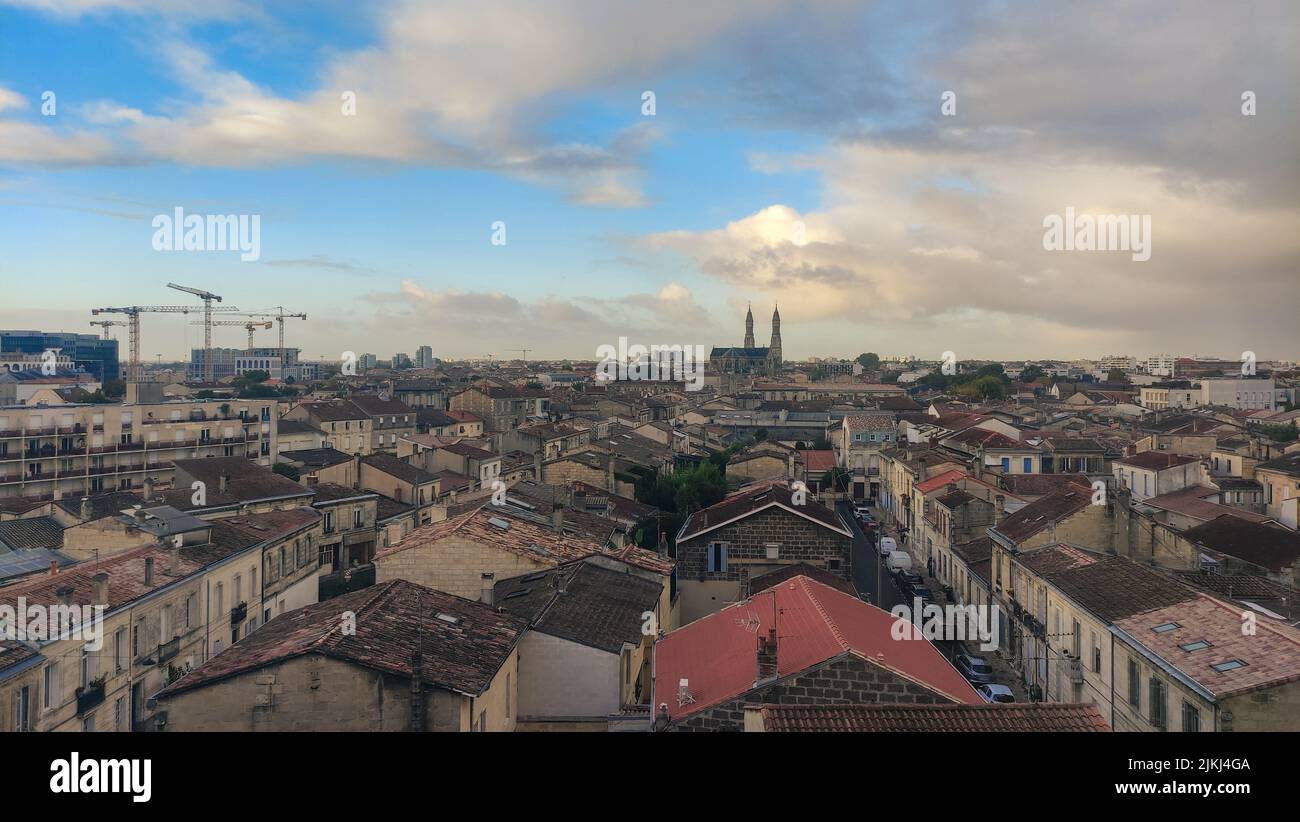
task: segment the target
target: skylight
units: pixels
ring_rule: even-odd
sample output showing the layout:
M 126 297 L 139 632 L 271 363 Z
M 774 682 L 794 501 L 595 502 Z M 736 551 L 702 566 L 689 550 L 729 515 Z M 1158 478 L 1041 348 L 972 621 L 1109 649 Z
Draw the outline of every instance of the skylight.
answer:
M 441 621 L 451 624 L 458 624 L 461 618 L 445 613 L 440 612 L 436 614 L 436 618 Z
M 1246 663 L 1238 659 L 1234 659 L 1218 663 L 1211 666 L 1215 670 L 1219 672 L 1226 672 L 1240 668 L 1245 667 Z
M 1188 643 L 1180 644 L 1179 647 L 1183 650 L 1189 652 L 1203 649 L 1211 647 L 1210 642 L 1203 640 L 1197 640 Z
M 1155 626 L 1152 630 L 1157 633 L 1165 633 L 1181 627 L 1177 622 L 1168 622 Z

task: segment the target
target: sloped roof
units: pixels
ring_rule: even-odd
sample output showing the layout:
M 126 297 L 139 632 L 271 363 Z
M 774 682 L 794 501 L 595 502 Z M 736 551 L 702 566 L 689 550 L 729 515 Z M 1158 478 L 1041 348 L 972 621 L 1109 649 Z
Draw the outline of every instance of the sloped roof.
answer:
M 1042 703 L 945 705 L 894 705 L 872 704 L 828 705 L 762 705 L 759 709 L 764 732 L 1106 732 L 1111 730 L 1096 706 Z
M 51 516 L 37 517 L 0 522 L 0 547 L 15 550 L 44 548 L 57 549 L 63 546 L 63 528 Z
M 160 697 L 167 697 L 306 654 L 320 654 L 392 675 L 411 678 L 412 653 L 418 649 L 422 655 L 422 679 L 426 684 L 473 696 L 484 693 L 528 626 L 526 620 L 492 607 L 400 579 L 372 586 L 283 614 L 160 692 Z M 344 634 L 340 613 L 355 612 L 355 634 Z
M 1091 503 L 1091 489 L 1080 486 L 1070 485 L 1039 498 L 1006 517 L 994 528 L 1001 534 L 1014 542 L 1022 542 L 1048 527 L 1082 510 Z
M 794 504 L 794 491 L 782 482 L 760 482 L 727 497 L 717 504 L 693 513 L 683 525 L 677 537 L 678 542 L 684 541 L 772 507 L 779 507 L 793 515 L 801 517 L 849 538 L 853 536 L 846 528 L 839 515 L 819 503 L 808 501 L 801 505 Z
M 765 636 L 773 626 L 778 630 L 778 677 L 791 675 L 850 652 L 960 703 L 978 704 L 982 701 L 974 689 L 928 640 L 898 641 L 892 637 L 895 619 L 890 613 L 802 575 L 668 633 L 656 646 L 655 705 L 666 704 L 671 719 L 679 719 L 751 691 L 756 675 L 756 636 Z M 687 679 L 694 702 L 678 705 L 677 690 L 680 679 Z
M 638 645 L 642 640 L 642 614 L 656 608 L 663 586 L 635 574 L 610 569 L 583 560 L 547 570 L 500 581 L 494 585 L 494 601 L 500 609 L 529 620 L 534 630 L 611 653 L 619 653 L 625 644 Z M 564 585 L 563 594 L 558 587 L 561 579 Z

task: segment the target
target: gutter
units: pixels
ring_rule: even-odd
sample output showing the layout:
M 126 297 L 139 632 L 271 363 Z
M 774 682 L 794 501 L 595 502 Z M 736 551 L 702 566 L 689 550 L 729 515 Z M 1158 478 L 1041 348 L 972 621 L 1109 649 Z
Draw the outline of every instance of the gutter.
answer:
M 1110 627 L 1111 632 L 1125 640 L 1136 649 L 1148 662 L 1164 671 L 1171 677 L 1190 689 L 1209 702 L 1217 706 L 1219 701 L 1216 695 L 1194 680 L 1168 663 L 1161 657 L 1148 649 L 1132 635 L 1112 623 Z

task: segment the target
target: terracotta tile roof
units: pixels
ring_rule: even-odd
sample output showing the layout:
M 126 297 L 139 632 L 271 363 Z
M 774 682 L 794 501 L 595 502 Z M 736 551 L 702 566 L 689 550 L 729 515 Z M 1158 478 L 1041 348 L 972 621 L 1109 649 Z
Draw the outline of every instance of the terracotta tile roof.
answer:
M 764 730 L 770 732 L 1045 732 L 1107 732 L 1111 730 L 1096 706 L 1040 703 L 1018 704 L 954 705 L 919 705 L 909 706 L 866 704 L 811 706 L 797 705 L 746 706 L 746 710 L 756 710 L 760 713 Z
M 362 464 L 402 481 L 416 485 L 435 482 L 437 476 L 401 459 L 391 455 L 377 453 L 361 457 Z
M 1016 560 L 1026 568 L 1040 575 L 1049 575 L 1057 572 L 1089 565 L 1096 563 L 1101 556 L 1064 543 L 1054 545 L 1031 549 L 1021 554 Z
M 954 469 L 943 472 L 914 485 L 914 488 L 924 494 L 945 488 L 950 484 L 967 477 L 967 473 L 964 470 Z
M 706 532 L 774 506 L 784 509 L 794 516 L 801 516 L 848 538 L 852 536 L 837 513 L 816 502 L 807 501 L 802 505 L 795 505 L 793 501 L 794 491 L 783 482 L 762 481 L 747 487 L 712 506 L 693 513 L 683 525 L 677 537 L 678 542 L 694 538 Z
M 995 431 L 972 427 L 944 438 L 943 443 L 953 443 L 970 446 L 976 446 L 988 449 L 1011 449 L 1033 451 L 1034 447 Z
M 509 510 L 509 506 L 495 506 L 489 503 L 445 520 L 420 527 L 408 535 L 395 545 L 378 553 L 377 558 L 433 544 L 450 536 L 455 535 L 517 554 L 539 563 L 551 565 L 583 558 L 604 551 L 604 544 L 583 536 L 557 531 L 551 526 L 532 522 Z
M 1043 496 L 1057 490 L 1066 485 L 1077 485 L 1091 490 L 1091 485 L 1087 477 L 1079 474 L 1066 473 L 1064 474 L 1009 474 L 1001 476 L 1001 484 L 1008 491 L 1014 494 L 1025 496 Z
M 643 613 L 654 610 L 661 596 L 662 585 L 633 574 L 603 567 L 584 560 L 548 570 L 499 581 L 494 586 L 494 600 L 500 609 L 527 619 L 535 630 L 610 653 L 619 653 L 625 644 L 638 645 L 642 640 Z M 560 582 L 564 584 L 564 592 L 560 593 Z
M 1146 451 L 1138 454 L 1117 460 L 1116 464 L 1124 465 L 1149 470 L 1162 470 L 1189 464 L 1199 461 L 1199 457 L 1181 455 L 1160 451 Z
M 1256 470 L 1276 471 L 1294 477 L 1300 477 L 1300 451 L 1296 451 L 1256 465 Z
M 167 503 L 180 510 L 190 510 L 212 508 L 264 499 L 309 497 L 313 494 L 309 489 L 244 457 L 208 457 L 204 458 L 176 460 L 175 465 L 178 476 L 183 473 L 194 480 L 203 481 L 206 487 L 205 505 L 198 506 L 193 503 L 193 491 L 187 485 L 158 493 Z M 222 473 L 229 475 L 227 491 L 220 491 Z
M 751 596 L 798 576 L 803 576 L 857 598 L 858 593 L 853 583 L 822 568 L 801 562 L 786 566 L 749 578 L 749 595 Z
M 1300 533 L 1281 526 L 1260 524 L 1238 516 L 1234 513 L 1221 516 L 1183 532 L 1182 536 L 1194 544 L 1278 572 L 1282 571 L 1300 560 Z
M 527 620 L 485 605 L 399 579 L 362 589 L 282 614 L 159 693 L 163 698 L 306 654 L 319 654 L 408 679 L 412 676 L 411 657 L 416 648 L 423 654 L 423 682 L 472 696 L 484 693 L 528 626 Z M 348 611 L 355 613 L 355 634 L 345 635 L 340 615 Z
M 1203 486 L 1194 486 L 1143 500 L 1140 505 L 1173 512 L 1205 522 L 1230 514 L 1241 519 L 1257 523 L 1267 522 L 1271 518 L 1237 507 L 1224 505 L 1204 497 L 1218 495 L 1219 490 Z
M 803 458 L 805 470 L 811 472 L 828 471 L 836 467 L 836 458 L 834 450 L 802 450 L 798 452 Z
M 844 426 L 851 431 L 892 431 L 896 430 L 896 424 L 891 414 L 868 414 L 866 415 L 849 415 L 844 418 Z
M 1242 609 L 1197 593 L 1192 599 L 1117 620 L 1115 625 L 1148 649 L 1211 692 L 1219 699 L 1300 679 L 1300 630 L 1261 619 L 1255 623 L 1255 634 L 1243 634 Z M 1233 660 L 1246 664 L 1226 670 L 1216 670 L 1213 666 Z M 1209 642 L 1209 647 L 1190 650 L 1179 647 L 1199 641 Z M 1174 629 L 1158 633 L 1152 628 L 1170 624 L 1178 625 Z
M 1048 527 L 1082 510 L 1091 503 L 1091 487 L 1070 485 L 1040 498 L 1007 516 L 994 528 L 997 532 L 1016 543 L 1022 542 Z
M 36 658 L 39 654 L 23 642 L 15 640 L 0 639 L 0 679 L 6 678 L 6 671 L 20 665 Z
M 960 703 L 979 704 L 982 698 L 929 641 L 898 641 L 892 638 L 895 619 L 890 613 L 806 577 L 796 577 L 756 596 L 734 604 L 669 633 L 656 644 L 655 705 L 666 704 L 670 718 L 676 720 L 751 691 L 756 673 L 756 636 L 766 636 L 775 615 L 778 638 L 778 676 L 787 676 L 850 652 Z M 694 702 L 678 705 L 677 690 L 680 679 L 687 679 Z
M 1135 614 L 1187 601 L 1197 596 L 1195 592 L 1178 582 L 1122 557 L 1106 556 L 1093 562 L 1062 570 L 1056 570 L 1043 574 L 1048 581 L 1081 606 L 1108 622 L 1114 622 Z
M 612 549 L 608 553 L 629 565 L 664 575 L 671 574 L 675 566 L 675 560 L 662 556 L 654 551 L 630 545 L 620 549 Z
M 391 416 L 402 415 L 410 417 L 414 415 L 415 409 L 400 400 L 394 399 L 385 399 L 372 395 L 354 395 L 349 397 L 349 401 L 360 410 L 370 416 Z

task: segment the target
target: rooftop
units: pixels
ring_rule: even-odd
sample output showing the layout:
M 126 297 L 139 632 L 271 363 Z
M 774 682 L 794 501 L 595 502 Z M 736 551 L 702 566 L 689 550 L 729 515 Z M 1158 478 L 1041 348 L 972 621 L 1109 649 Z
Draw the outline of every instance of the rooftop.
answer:
M 951 705 L 892 705 L 870 704 L 832 705 L 774 705 L 746 706 L 747 720 L 751 710 L 759 715 L 763 731 L 778 732 L 1106 732 L 1111 730 L 1096 706 L 1046 703 Z

